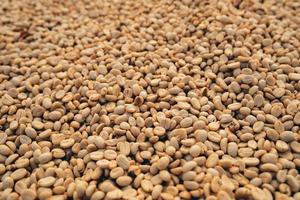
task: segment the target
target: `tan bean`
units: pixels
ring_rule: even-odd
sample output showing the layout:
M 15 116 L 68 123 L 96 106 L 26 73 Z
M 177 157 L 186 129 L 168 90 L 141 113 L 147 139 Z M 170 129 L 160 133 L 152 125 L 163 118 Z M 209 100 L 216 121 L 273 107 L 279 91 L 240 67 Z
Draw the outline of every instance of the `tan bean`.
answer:
M 121 176 L 116 179 L 117 184 L 123 187 L 130 185 L 132 181 L 132 178 L 128 176 Z
M 157 162 L 157 166 L 159 170 L 162 170 L 167 168 L 169 164 L 170 161 L 168 157 L 164 156 L 165 157 L 161 157 Z
M 100 191 L 96 191 L 96 193 L 95 191 L 91 197 L 91 200 L 100 200 L 104 198 L 105 194 L 104 192 Z
M 44 124 L 42 122 L 35 120 L 32 122 L 32 127 L 35 129 L 40 130 L 44 128 Z
M 107 199 L 121 199 L 121 198 L 123 194 L 123 192 L 121 190 L 117 189 L 116 190 L 110 191 L 106 194 Z
M 276 143 L 276 149 L 281 152 L 285 152 L 288 151 L 289 147 L 288 146 L 284 141 L 278 140 Z
M 267 153 L 265 154 L 261 157 L 261 161 L 264 163 L 271 163 L 275 164 L 277 163 L 278 155 L 271 153 Z
M 189 161 L 187 162 L 183 165 L 182 170 L 183 172 L 187 172 L 191 170 L 197 166 L 197 163 L 194 161 Z
M 49 119 L 53 121 L 57 121 L 58 120 L 62 117 L 62 113 L 58 111 L 53 111 L 49 113 Z
M 90 153 L 90 157 L 91 159 L 96 161 L 104 158 L 104 153 L 103 152 L 97 151 L 98 152 L 94 152 Z
M 219 158 L 217 154 L 215 153 L 211 153 L 213 154 L 210 154 L 206 161 L 206 167 L 210 168 L 211 167 L 215 167 L 217 164 L 219 160 Z
M 52 161 L 52 153 L 48 152 L 46 153 L 44 153 L 39 156 L 39 163 L 44 164 L 50 161 L 51 159 Z
M 152 191 L 152 198 L 154 199 L 158 199 L 163 189 L 164 188 L 160 185 L 155 185 Z
M 104 157 L 109 160 L 113 160 L 117 158 L 117 153 L 113 150 L 108 150 L 104 151 Z
M 53 177 L 46 177 L 44 178 L 43 178 L 38 181 L 38 185 L 42 187 L 51 187 L 55 182 L 57 180 Z
M 238 147 L 236 143 L 232 142 L 228 143 L 227 151 L 230 156 L 235 157 L 237 156 L 238 151 Z
M 121 154 L 122 155 L 119 155 L 117 156 L 116 161 L 119 166 L 125 170 L 127 170 L 129 168 L 130 164 L 130 163 L 127 157 Z
M 264 127 L 264 123 L 262 121 L 258 121 L 254 123 L 253 127 L 253 131 L 257 133 L 261 132 L 262 131 Z
M 141 186 L 144 191 L 150 193 L 148 192 L 152 192 L 153 188 L 153 183 L 152 185 L 151 181 L 145 179 L 141 181 Z
M 198 145 L 194 145 L 190 148 L 189 152 L 191 156 L 196 157 L 197 157 L 201 154 L 202 150 L 200 146 Z
M 28 173 L 26 169 L 22 168 L 15 170 L 10 176 L 14 181 L 19 180 L 25 177 L 27 174 Z
M 110 177 L 115 179 L 123 175 L 124 174 L 124 170 L 120 167 L 117 167 L 113 169 L 110 171 Z
M 131 199 L 136 197 L 137 195 L 137 191 L 134 189 L 129 189 L 131 188 L 124 190 L 123 189 L 123 194 L 122 198 L 125 199 Z
M 28 137 L 32 138 L 36 138 L 37 134 L 36 130 L 31 127 L 26 127 L 25 132 Z
M 153 131 L 155 135 L 160 136 L 164 135 L 166 132 L 166 130 L 162 127 L 155 127 Z
M 21 198 L 24 200 L 32 200 L 36 199 L 37 195 L 35 191 L 31 189 L 27 189 L 23 190 L 21 194 Z
M 287 175 L 286 180 L 287 178 L 287 182 L 293 192 L 298 192 L 300 187 L 299 181 L 293 176 L 291 175 Z
M 0 145 L 0 154 L 6 156 L 10 155 L 12 152 L 11 150 L 8 146 L 4 145 Z
M 69 139 L 65 139 L 60 142 L 60 147 L 65 148 L 69 148 L 74 145 L 75 141 L 74 139 L 70 138 Z

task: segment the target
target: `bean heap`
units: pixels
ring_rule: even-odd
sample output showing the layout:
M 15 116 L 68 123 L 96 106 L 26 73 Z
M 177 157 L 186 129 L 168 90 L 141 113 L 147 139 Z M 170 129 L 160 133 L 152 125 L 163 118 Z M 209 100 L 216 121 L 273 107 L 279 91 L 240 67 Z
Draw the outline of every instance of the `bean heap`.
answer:
M 202 199 L 215 200 L 245 199 L 254 200 L 279 200 L 300 199 L 300 143 L 300 2 L 296 0 L 184 0 L 180 1 L 168 0 L 85 0 L 79 1 L 63 0 L 1 0 L 0 11 L 0 200 L 47 200 L 84 199 L 99 200 L 103 199 L 156 200 Z

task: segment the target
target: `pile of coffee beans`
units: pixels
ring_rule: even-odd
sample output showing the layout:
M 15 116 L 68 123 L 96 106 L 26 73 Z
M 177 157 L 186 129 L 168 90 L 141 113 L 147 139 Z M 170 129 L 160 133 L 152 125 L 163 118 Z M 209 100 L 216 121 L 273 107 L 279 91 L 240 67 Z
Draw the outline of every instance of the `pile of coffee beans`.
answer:
M 0 200 L 88 200 L 153 200 L 207 199 L 214 200 L 248 199 L 253 200 L 300 200 L 300 22 L 300 0 L 85 0 L 1 0 L 0 5 Z

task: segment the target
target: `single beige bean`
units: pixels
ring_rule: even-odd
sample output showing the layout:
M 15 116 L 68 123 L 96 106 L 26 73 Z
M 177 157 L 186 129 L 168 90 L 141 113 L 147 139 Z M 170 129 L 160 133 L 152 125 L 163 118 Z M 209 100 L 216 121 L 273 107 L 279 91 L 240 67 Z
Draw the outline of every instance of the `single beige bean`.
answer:
M 295 179 L 297 178 L 291 175 L 287 175 L 286 178 L 288 184 L 293 192 L 299 192 L 300 187 L 299 180 Z
M 16 122 L 15 120 L 11 122 L 9 126 L 10 129 L 12 130 L 16 130 L 17 129 L 19 125 L 17 121 Z
M 195 173 L 197 172 L 192 171 L 188 171 L 184 173 L 182 177 L 183 181 L 189 181 L 194 180 L 197 174 Z
M 196 157 L 197 157 L 201 154 L 202 150 L 200 146 L 198 145 L 194 145 L 190 148 L 189 152 L 191 156 Z
M 208 124 L 208 126 L 209 130 L 214 131 L 215 131 L 219 130 L 220 126 L 219 122 L 212 122 Z
M 276 179 L 280 182 L 278 183 L 282 183 L 286 181 L 287 175 L 287 170 L 279 170 L 276 175 Z
M 250 148 L 239 148 L 238 151 L 238 155 L 243 158 L 244 157 L 251 157 L 253 154 L 253 150 Z
M 55 182 L 57 180 L 53 177 L 46 177 L 44 178 L 43 178 L 38 181 L 38 185 L 42 187 L 51 187 Z
M 277 141 L 278 140 L 280 136 L 278 132 L 276 130 L 272 129 L 269 129 L 265 132 L 267 133 L 267 137 L 271 140 L 273 141 Z
M 263 171 L 273 172 L 277 172 L 279 170 L 277 166 L 275 164 L 269 163 L 264 164 L 260 165 L 260 169 Z
M 104 158 L 106 158 L 108 160 L 113 160 L 117 158 L 117 152 L 113 150 L 105 150 L 104 153 Z
M 192 98 L 190 101 L 193 107 L 197 110 L 199 110 L 201 107 L 200 101 L 196 98 Z
M 262 189 L 256 187 L 252 187 L 254 188 L 251 188 L 251 194 L 254 200 L 255 199 L 266 199 L 265 193 L 264 193 Z
M 180 123 L 180 126 L 184 128 L 186 128 L 192 126 L 193 122 L 192 118 L 190 117 L 186 117 L 188 118 L 184 118 Z
M 295 116 L 294 117 L 293 121 L 296 125 L 300 125 L 300 112 L 297 112 Z
M 29 163 L 29 160 L 26 158 L 20 158 L 22 159 L 18 159 L 15 163 L 16 167 L 19 168 L 28 167 Z
M 238 147 L 236 143 L 232 142 L 228 143 L 227 151 L 230 156 L 235 157 L 237 156 L 238 151 Z
M 123 189 L 123 193 L 122 198 L 125 199 L 132 199 L 136 197 L 137 195 L 137 191 L 134 189 L 129 188 L 124 190 Z
M 31 127 L 26 127 L 25 132 L 28 137 L 32 138 L 36 138 L 37 137 L 37 133 L 36 130 Z
M 271 163 L 276 164 L 278 159 L 278 155 L 277 155 L 273 153 L 268 153 L 264 154 L 261 158 L 262 163 Z
M 162 199 L 166 200 L 170 200 L 174 199 L 174 196 L 171 194 L 166 192 L 162 192 L 164 193 L 160 193 L 162 194 L 160 195 Z
M 37 195 L 35 191 L 32 189 L 27 189 L 23 190 L 21 194 L 21 198 L 24 200 L 32 200 L 36 199 Z
M 175 138 L 176 137 L 181 139 L 186 138 L 187 134 L 187 133 L 186 129 L 182 128 L 178 129 L 176 129 L 173 131 L 172 132 Z
M 123 187 L 130 185 L 132 181 L 132 178 L 128 176 L 121 176 L 116 179 L 117 184 Z
M 104 158 L 104 153 L 99 151 L 94 152 L 90 153 L 90 157 L 91 159 L 96 161 L 100 160 Z
M 232 122 L 233 119 L 231 115 L 227 114 L 222 114 L 220 118 L 220 123 L 222 124 L 226 124 Z
M 277 98 L 281 98 L 285 93 L 285 89 L 283 88 L 275 88 L 273 91 L 273 95 Z
M 300 73 L 289 73 L 288 76 L 290 80 L 299 81 L 300 79 Z
M 23 144 L 30 144 L 32 142 L 31 138 L 25 135 L 20 135 L 19 138 L 20 138 L 20 142 Z
M 171 180 L 171 176 L 169 172 L 167 170 L 163 170 L 159 172 L 159 176 L 163 181 L 168 182 Z
M 144 191 L 150 193 L 148 192 L 152 192 L 153 188 L 153 183 L 152 185 L 151 181 L 145 179 L 141 181 L 141 186 Z
M 65 148 L 69 148 L 73 146 L 75 142 L 75 140 L 71 138 L 67 139 L 65 139 L 60 142 L 60 147 Z
M 64 150 L 57 148 L 55 149 L 53 149 L 52 152 L 52 156 L 55 158 L 61 158 L 65 157 L 66 154 Z
M 95 191 L 91 197 L 91 200 L 100 200 L 104 198 L 105 194 L 104 192 L 100 191 L 96 191 L 96 193 Z
M 260 121 L 258 121 L 254 123 L 253 127 L 253 131 L 257 133 L 261 132 L 263 130 L 264 126 L 264 122 Z
M 124 173 L 124 172 L 123 168 L 119 167 L 117 167 L 113 169 L 110 171 L 110 177 L 114 179 L 115 179 L 123 175 Z
M 158 126 L 159 127 L 155 127 L 153 131 L 155 135 L 160 136 L 164 135 L 166 132 L 165 128 Z
M 154 199 L 158 199 L 163 189 L 163 186 L 159 185 L 155 185 L 152 191 L 152 198 Z
M 224 168 L 230 168 L 232 165 L 233 164 L 231 160 L 229 159 L 222 159 L 220 160 L 219 161 L 219 165 Z
M 8 146 L 4 145 L 0 145 L 0 154 L 6 156 L 10 155 L 12 152 L 11 150 Z
M 119 143 L 119 147 L 120 153 L 126 156 L 130 154 L 130 144 L 127 142 L 121 142 L 123 143 Z
M 56 92 L 55 97 L 57 99 L 61 99 L 65 96 L 66 92 L 64 90 L 60 90 Z
M 40 188 L 38 192 L 37 190 L 37 195 L 38 197 L 36 198 L 41 199 L 49 199 L 53 194 L 52 190 L 49 188 Z
M 101 168 L 108 168 L 110 163 L 110 161 L 105 159 L 100 159 L 102 160 L 98 160 L 96 163 L 98 167 L 99 166 Z
M 216 132 L 212 131 L 209 131 L 208 134 L 208 139 L 213 142 L 219 143 L 220 142 L 222 138 L 221 135 Z
M 210 168 L 211 167 L 215 167 L 217 164 L 219 160 L 219 158 L 217 154 L 215 153 L 213 153 L 209 155 L 206 161 L 206 167 Z
M 44 153 L 39 156 L 39 163 L 44 164 L 52 160 L 52 153 L 48 152 L 46 153 Z
M 285 131 L 280 134 L 280 139 L 283 141 L 288 143 L 294 141 L 296 138 L 293 132 L 291 131 Z
M 116 190 L 110 191 L 106 194 L 106 198 L 110 200 L 111 199 L 121 199 L 121 198 L 123 194 L 124 193 L 120 190 L 118 189 L 114 189 Z
M 25 177 L 27 174 L 28 173 L 26 169 L 22 168 L 15 170 L 10 176 L 14 181 L 19 180 Z
M 227 64 L 227 68 L 230 69 L 235 69 L 240 67 L 240 62 L 235 62 Z
M 283 142 L 285 141 L 278 140 L 276 143 L 276 149 L 280 152 L 284 152 L 288 151 L 289 148 L 287 143 Z
M 13 97 L 12 97 L 8 94 L 4 94 L 2 97 L 1 101 L 3 104 L 8 106 L 13 105 L 14 101 Z
M 254 101 L 255 105 L 259 107 L 263 105 L 264 101 L 264 97 L 260 94 L 259 94 L 254 97 Z
M 52 104 L 52 100 L 50 98 L 46 97 L 47 98 L 44 98 L 42 103 L 43 107 L 47 109 L 51 108 Z
M 293 151 L 297 153 L 300 153 L 300 143 L 296 141 L 294 141 L 290 143 L 290 146 Z
M 195 190 L 199 188 L 199 184 L 195 181 L 184 181 L 184 185 L 186 189 L 191 190 Z
M 4 164 L 0 164 L 0 175 L 4 174 L 6 170 L 6 168 Z
M 42 122 L 35 120 L 32 122 L 32 127 L 35 129 L 39 130 L 43 129 L 44 125 Z
M 129 160 L 128 159 L 125 155 L 121 154 L 117 156 L 116 161 L 119 166 L 125 170 L 127 170 L 129 168 L 130 164 Z
M 194 161 L 190 161 L 186 162 L 182 167 L 182 171 L 184 172 L 187 172 L 193 169 L 197 166 L 197 163 Z
M 159 170 L 162 170 L 167 168 L 169 164 L 170 160 L 168 157 L 164 156 L 165 157 L 161 157 L 157 162 L 157 166 Z
M 62 117 L 62 113 L 58 111 L 53 111 L 49 113 L 49 119 L 53 121 L 57 121 L 58 120 Z
M 242 106 L 242 104 L 240 103 L 233 103 L 228 105 L 228 109 L 234 111 L 239 110 Z

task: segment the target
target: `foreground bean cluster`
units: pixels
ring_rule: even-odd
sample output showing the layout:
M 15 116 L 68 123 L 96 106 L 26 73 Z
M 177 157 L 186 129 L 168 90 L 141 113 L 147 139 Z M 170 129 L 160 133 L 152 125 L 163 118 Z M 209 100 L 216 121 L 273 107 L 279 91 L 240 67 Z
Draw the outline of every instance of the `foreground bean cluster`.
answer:
M 88 0 L 84 1 L 30 0 L 1 0 L 0 9 L 0 200 L 40 200 L 89 199 L 170 200 L 189 199 L 228 200 L 232 199 L 277 200 L 300 199 L 300 143 L 300 1 L 250 0 L 206 0 L 120 1 Z

